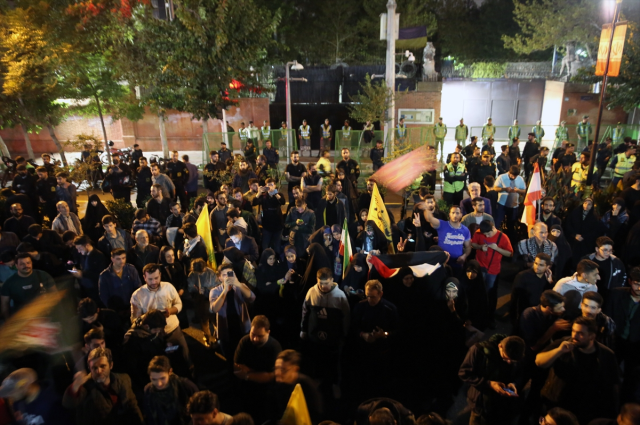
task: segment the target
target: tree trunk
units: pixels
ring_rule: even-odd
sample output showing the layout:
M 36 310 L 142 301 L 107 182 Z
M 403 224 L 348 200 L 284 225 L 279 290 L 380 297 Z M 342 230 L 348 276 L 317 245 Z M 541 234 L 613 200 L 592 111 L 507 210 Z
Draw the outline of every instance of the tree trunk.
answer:
M 10 154 L 7 147 L 2 138 L 0 134 L 0 151 L 2 152 L 2 156 L 10 157 Z
M 202 119 L 203 139 L 203 148 L 205 145 L 206 135 L 208 132 L 208 117 L 207 119 L 206 117 Z M 207 161 L 208 157 L 208 150 L 206 153 L 204 149 L 203 150 L 203 164 L 205 164 L 209 161 Z
M 108 163 L 110 166 L 112 163 L 111 154 L 110 150 L 110 146 L 108 144 L 106 129 L 104 122 L 103 114 L 102 113 L 100 101 L 97 95 L 94 96 L 97 106 L 103 133 L 105 147 L 105 151 L 107 155 Z
M 30 139 L 25 126 L 26 125 L 22 124 L 20 126 L 24 136 L 27 152 L 30 159 L 35 160 L 35 158 Z
M 55 133 L 54 128 L 51 124 L 47 124 L 47 128 L 51 137 L 55 144 L 61 157 L 61 159 L 63 166 L 67 167 L 68 165 L 64 150 L 60 142 Z
M 158 113 L 159 121 L 159 125 L 161 142 L 163 150 L 163 157 L 165 158 L 169 158 L 169 152 L 167 136 L 166 135 L 166 131 L 164 119 L 164 112 L 160 112 Z

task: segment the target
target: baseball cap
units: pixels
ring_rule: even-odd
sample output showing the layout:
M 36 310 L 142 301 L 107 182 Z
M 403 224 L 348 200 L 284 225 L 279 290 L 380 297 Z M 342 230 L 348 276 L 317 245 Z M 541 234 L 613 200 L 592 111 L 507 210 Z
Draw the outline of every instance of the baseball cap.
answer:
M 5 378 L 0 387 L 0 398 L 10 398 L 14 396 L 19 392 L 24 390 L 29 386 L 36 382 L 37 382 L 37 374 L 33 369 L 27 368 L 21 368 L 11 373 Z

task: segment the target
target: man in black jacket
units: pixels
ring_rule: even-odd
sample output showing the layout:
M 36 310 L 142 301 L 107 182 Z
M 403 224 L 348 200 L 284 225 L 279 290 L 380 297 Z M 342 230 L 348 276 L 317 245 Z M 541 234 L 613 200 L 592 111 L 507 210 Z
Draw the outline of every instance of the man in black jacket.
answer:
M 43 211 L 44 215 L 48 216 L 51 222 L 53 221 L 57 214 L 56 203 L 56 189 L 57 183 L 56 178 L 50 175 L 45 167 L 38 167 L 36 170 L 38 177 L 38 179 L 35 184 L 35 190 L 39 198 L 40 203 L 43 204 Z
M 640 316 L 637 312 L 640 301 L 640 267 L 634 267 L 629 274 L 629 286 L 611 289 L 604 305 L 604 313 L 615 321 L 616 327 L 616 355 L 619 361 L 624 363 L 624 381 L 622 394 L 636 395 L 640 386 L 638 378 L 640 369 Z
M 600 278 L 597 282 L 598 291 L 606 300 L 611 289 L 624 286 L 627 280 L 625 267 L 623 262 L 613 254 L 614 243 L 612 239 L 606 236 L 601 236 L 596 239 L 596 247 L 595 252 L 583 257 L 596 263 L 598 267 Z
M 157 220 L 163 225 L 165 224 L 167 219 L 171 213 L 170 208 L 171 200 L 163 197 L 162 186 L 158 184 L 153 184 L 151 188 L 151 195 L 152 199 L 149 200 L 146 205 L 146 209 L 149 216 Z
M 551 288 L 553 284 L 551 269 L 552 264 L 550 255 L 543 253 L 538 253 L 534 259 L 532 267 L 517 274 L 514 280 L 511 297 L 510 310 L 510 320 L 517 329 L 519 326 L 519 318 L 526 309 L 538 305 L 541 296 L 544 291 Z
M 214 193 L 219 190 L 221 185 L 219 179 L 221 173 L 225 171 L 226 167 L 224 163 L 220 160 L 218 152 L 212 149 L 209 154 L 210 158 L 210 162 L 205 165 L 203 173 L 203 184 L 205 188 Z
M 498 176 L 508 172 L 511 165 L 511 162 L 508 151 L 509 147 L 507 145 L 503 145 L 501 148 L 502 153 L 496 158 L 496 163 L 498 171 Z
M 138 208 L 142 208 L 146 201 L 151 195 L 151 188 L 153 184 L 152 177 L 151 169 L 147 166 L 147 159 L 144 157 L 139 157 L 139 166 L 136 173 L 136 179 L 137 193 L 136 204 Z
M 525 385 L 524 379 L 523 366 L 520 362 L 524 356 L 525 342 L 519 337 L 496 334 L 487 341 L 479 343 L 470 348 L 461 366 L 458 374 L 461 380 L 469 385 L 467 399 L 471 409 L 471 418 L 469 423 L 473 425 L 486 423 L 497 424 L 509 424 L 519 413 L 518 408 L 520 404 L 519 392 Z
M 181 161 L 179 161 L 179 155 L 178 151 L 172 151 L 172 159 L 167 164 L 167 175 L 172 181 L 175 187 L 175 197 L 174 202 L 179 199 L 183 210 L 188 210 L 189 206 L 187 200 L 185 185 L 187 183 L 189 176 L 189 172 L 185 164 Z M 164 224 L 164 221 L 160 222 Z
M 108 262 L 104 255 L 97 249 L 93 247 L 93 244 L 89 238 L 83 235 L 75 238 L 73 242 L 78 254 L 74 259 L 75 265 L 73 275 L 79 280 L 81 288 L 81 292 L 86 296 L 90 297 L 100 305 L 99 291 L 98 286 L 99 277 L 102 272 L 108 266 Z
M 384 164 L 383 160 L 384 156 L 384 152 L 383 143 L 380 139 L 376 143 L 376 147 L 370 150 L 370 158 L 372 162 L 373 166 L 373 170 L 374 172 L 381 168 Z
M 344 204 L 337 197 L 337 190 L 335 185 L 329 185 L 326 190 L 326 196 L 319 201 L 317 209 L 315 210 L 316 216 L 316 230 L 317 230 L 326 225 L 331 226 L 335 224 L 342 226 L 344 222 L 346 215 Z
M 179 256 L 184 265 L 186 270 L 191 270 L 191 262 L 195 259 L 201 258 L 207 263 L 209 258 L 206 248 L 202 239 L 198 234 L 196 224 L 188 223 L 181 228 L 184 233 L 185 239 L 188 243 L 182 251 L 178 251 L 180 252 Z
M 135 266 L 140 276 L 143 276 L 142 271 L 145 265 L 152 263 L 158 263 L 159 259 L 159 249 L 157 246 L 149 244 L 149 236 L 146 230 L 138 230 L 135 235 L 136 245 L 135 245 L 127 251 L 127 257 L 126 262 Z M 105 266 L 102 270 L 104 270 Z
M 528 133 L 528 139 L 523 150 L 522 157 L 522 162 L 524 163 L 525 177 L 525 181 L 529 182 L 529 178 L 533 170 L 533 165 L 529 160 L 539 153 L 539 143 L 536 139 L 534 133 Z
M 283 195 L 279 194 L 276 188 L 276 181 L 269 177 L 266 181 L 266 186 L 260 188 L 260 195 L 254 198 L 253 205 L 260 205 L 262 210 L 262 249 L 273 248 L 277 255 L 281 255 L 281 236 L 284 225 L 284 222 L 281 208 L 285 203 L 285 199 Z

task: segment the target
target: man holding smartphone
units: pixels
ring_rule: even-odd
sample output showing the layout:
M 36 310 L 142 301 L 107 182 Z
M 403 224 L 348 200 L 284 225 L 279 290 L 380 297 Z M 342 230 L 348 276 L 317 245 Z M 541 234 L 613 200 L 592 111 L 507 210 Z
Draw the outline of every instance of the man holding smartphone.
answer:
M 161 281 L 161 276 L 160 265 L 152 263 L 144 266 L 142 272 L 146 284 L 135 291 L 131 297 L 131 308 L 132 322 L 139 317 L 151 310 L 156 309 L 162 311 L 166 318 L 166 325 L 164 329 L 165 339 L 168 346 L 179 346 L 182 350 L 183 357 L 191 370 L 192 364 L 189 355 L 188 346 L 179 326 L 179 322 L 177 315 L 182 309 L 182 302 L 175 287 L 170 283 Z

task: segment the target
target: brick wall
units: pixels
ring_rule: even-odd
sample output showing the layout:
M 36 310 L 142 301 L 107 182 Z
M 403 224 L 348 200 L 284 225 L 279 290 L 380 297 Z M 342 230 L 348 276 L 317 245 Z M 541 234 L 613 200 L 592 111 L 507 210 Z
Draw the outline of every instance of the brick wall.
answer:
M 396 111 L 396 123 L 399 117 L 398 114 L 398 109 L 409 109 L 413 108 L 420 109 L 435 109 L 435 121 L 440 116 L 441 104 L 441 93 L 442 83 L 431 83 L 432 85 L 424 87 L 424 90 L 430 90 L 428 91 L 413 91 L 402 94 L 401 93 L 395 105 Z M 407 124 L 408 128 L 412 126 L 411 124 Z M 422 85 L 419 90 L 423 90 Z
M 581 92 L 569 92 L 565 90 L 564 97 L 563 95 L 560 121 L 564 120 L 569 125 L 574 125 L 579 123 L 582 119 L 582 115 L 588 115 L 593 127 L 596 123 L 599 103 L 600 94 Z M 618 122 L 626 123 L 628 114 L 621 108 L 616 108 L 608 111 L 605 106 L 603 111 L 602 120 L 602 126 L 614 125 Z M 569 110 L 576 109 L 575 115 L 569 116 Z
M 136 143 L 140 144 L 143 151 L 162 151 L 160 139 L 159 122 L 158 115 L 147 111 L 140 121 L 132 122 L 126 119 L 112 121 L 110 116 L 105 117 L 106 132 L 108 140 L 112 140 L 117 148 L 129 147 Z M 202 122 L 198 120 L 193 120 L 190 114 L 183 113 L 176 111 L 169 111 L 166 115 L 165 126 L 170 150 L 201 150 L 203 129 Z M 226 116 L 231 126 L 238 130 L 241 120 L 248 124 L 251 119 L 258 128 L 264 120 L 269 120 L 269 98 L 248 98 L 240 100 L 237 106 L 231 107 L 226 112 Z M 74 138 L 79 134 L 92 134 L 103 140 L 103 134 L 99 117 L 79 117 L 73 116 L 55 128 L 58 139 L 62 142 Z M 0 130 L 2 137 L 12 155 L 25 155 L 27 150 L 22 132 L 19 128 Z M 37 134 L 29 134 L 35 155 L 46 152 L 55 152 L 56 148 L 47 130 L 43 129 Z M 208 120 L 207 127 L 208 132 L 222 132 L 221 119 Z

